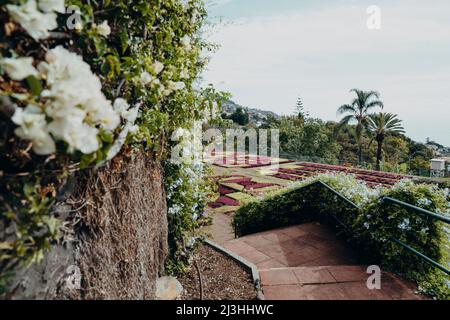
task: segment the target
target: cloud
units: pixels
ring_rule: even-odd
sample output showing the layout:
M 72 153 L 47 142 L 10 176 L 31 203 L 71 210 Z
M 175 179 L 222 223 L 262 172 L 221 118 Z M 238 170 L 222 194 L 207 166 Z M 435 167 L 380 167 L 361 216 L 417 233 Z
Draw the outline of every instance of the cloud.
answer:
M 428 136 L 450 145 L 450 136 L 445 128 L 450 119 L 450 99 L 445 96 L 450 90 L 450 22 L 446 16 L 450 9 L 450 2 L 437 0 L 433 5 L 421 1 L 409 0 L 407 6 L 385 1 L 378 1 L 381 9 L 382 30 L 368 30 L 366 26 L 367 17 L 366 6 L 354 1 L 339 1 L 339 5 L 316 7 L 288 14 L 243 18 L 237 19 L 233 24 L 222 27 L 210 39 L 221 45 L 221 49 L 213 56 L 209 69 L 204 75 L 206 81 L 213 83 L 218 87 L 231 92 L 239 103 L 284 113 L 290 113 L 298 95 L 302 96 L 312 115 L 331 120 L 336 120 L 336 110 L 339 105 L 348 102 L 351 96 L 348 92 L 352 87 L 380 90 L 388 111 L 398 113 L 405 122 L 407 133 L 416 139 L 423 140 Z

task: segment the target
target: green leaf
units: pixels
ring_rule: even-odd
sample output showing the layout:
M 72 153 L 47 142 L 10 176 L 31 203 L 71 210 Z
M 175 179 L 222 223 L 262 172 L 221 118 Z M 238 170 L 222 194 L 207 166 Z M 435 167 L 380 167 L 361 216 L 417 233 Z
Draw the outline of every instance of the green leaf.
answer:
M 112 144 L 114 142 L 114 138 L 112 134 L 112 133 L 101 130 L 100 133 L 100 137 L 102 141 L 107 143 Z
M 34 76 L 30 76 L 26 78 L 26 80 L 27 84 L 31 91 L 32 95 L 37 97 L 38 96 L 40 95 L 43 89 L 42 90 L 42 85 L 40 81 Z
M 127 32 L 123 31 L 119 34 L 119 36 L 120 40 L 122 49 L 122 54 L 124 54 L 128 48 L 128 36 Z
M 35 192 L 35 186 L 31 184 L 27 183 L 28 184 L 25 184 L 23 188 L 25 196 L 28 197 L 32 196 Z

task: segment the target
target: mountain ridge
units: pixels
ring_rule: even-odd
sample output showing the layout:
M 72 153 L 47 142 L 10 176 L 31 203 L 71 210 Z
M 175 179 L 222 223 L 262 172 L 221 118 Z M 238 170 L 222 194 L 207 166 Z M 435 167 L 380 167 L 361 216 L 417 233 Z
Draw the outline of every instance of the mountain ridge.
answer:
M 271 116 L 275 118 L 275 119 L 279 119 L 282 117 L 275 112 L 263 110 L 257 108 L 247 107 L 241 105 L 231 100 L 228 100 L 222 103 L 222 112 L 224 112 L 227 114 L 231 114 L 235 112 L 238 108 L 241 108 L 246 111 L 249 115 L 250 122 L 255 123 L 256 123 L 265 119 L 269 116 Z

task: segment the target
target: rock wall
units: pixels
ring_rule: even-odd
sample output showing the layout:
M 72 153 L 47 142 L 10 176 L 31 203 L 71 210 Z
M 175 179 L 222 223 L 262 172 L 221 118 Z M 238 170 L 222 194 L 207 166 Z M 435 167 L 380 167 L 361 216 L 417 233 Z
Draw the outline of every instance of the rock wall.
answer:
M 54 207 L 66 224 L 64 228 L 64 241 L 51 249 L 40 263 L 19 271 L 11 282 L 10 299 L 154 299 L 156 278 L 161 274 L 167 254 L 167 233 L 166 202 L 163 184 L 163 173 L 161 167 L 148 156 L 127 150 L 103 168 L 85 173 L 77 178 L 76 184 L 68 199 Z

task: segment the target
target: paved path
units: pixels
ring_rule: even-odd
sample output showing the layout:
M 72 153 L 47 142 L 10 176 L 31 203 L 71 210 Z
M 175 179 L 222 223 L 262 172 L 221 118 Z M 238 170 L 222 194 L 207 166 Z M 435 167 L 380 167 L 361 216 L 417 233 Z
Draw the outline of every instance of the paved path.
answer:
M 267 300 L 331 300 L 364 300 L 381 299 L 385 300 L 414 299 L 423 299 L 423 297 L 415 293 L 415 286 L 390 273 L 382 272 L 381 290 L 368 290 L 366 283 L 369 276 L 366 271 L 368 266 L 359 265 L 355 254 L 327 227 L 318 223 L 309 223 L 296 226 L 264 232 L 232 240 L 232 235 L 222 232 L 218 234 L 221 239 L 213 239 L 232 252 L 255 264 L 260 272 L 262 289 Z M 226 223 L 223 216 L 218 216 L 215 225 L 218 229 L 226 228 Z M 228 233 L 231 229 L 228 224 Z

